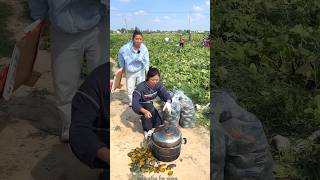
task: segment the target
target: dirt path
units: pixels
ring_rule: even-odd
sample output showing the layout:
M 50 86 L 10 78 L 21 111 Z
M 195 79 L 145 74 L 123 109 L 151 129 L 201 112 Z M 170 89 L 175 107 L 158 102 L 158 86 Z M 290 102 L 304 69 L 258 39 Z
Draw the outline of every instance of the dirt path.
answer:
M 3 180 L 92 180 L 98 179 L 99 174 L 99 170 L 92 170 L 81 163 L 73 154 L 68 144 L 64 144 L 60 143 L 59 138 L 61 123 L 54 102 L 50 52 L 44 50 L 40 50 L 35 63 L 34 70 L 40 73 L 41 76 L 33 87 L 21 86 L 18 90 L 14 92 L 12 99 L 8 102 L 0 101 L 0 179 Z M 19 37 L 19 33 L 30 23 L 23 15 L 23 6 L 21 2 L 26 0 L 16 0 L 8 1 L 0 0 L 1 1 L 9 4 L 12 8 L 13 14 L 10 18 L 9 22 L 8 29 L 14 33 L 14 38 Z
M 111 170 L 111 179 L 134 179 L 132 174 L 130 172 L 128 165 L 130 162 L 130 158 L 126 155 L 131 150 L 139 146 L 143 139 L 143 132 L 139 118 L 139 116 L 134 113 L 128 105 L 128 100 L 125 91 L 125 83 L 124 86 L 111 95 L 111 103 L 110 107 L 111 119 L 110 129 L 111 139 L 111 166 L 113 167 Z M 207 129 L 200 127 L 190 129 L 186 129 L 180 128 L 183 137 L 187 138 L 188 142 L 186 145 L 182 145 L 181 154 L 179 158 L 174 162 L 177 166 L 171 178 L 175 179 L 176 178 L 180 180 L 192 180 L 196 179 L 203 180 L 210 179 L 210 141 L 209 132 Z M 157 174 L 149 173 L 143 175 L 147 178 L 152 177 L 155 179 L 159 179 L 167 177 L 166 173 Z M 123 77 L 122 82 L 126 82 Z

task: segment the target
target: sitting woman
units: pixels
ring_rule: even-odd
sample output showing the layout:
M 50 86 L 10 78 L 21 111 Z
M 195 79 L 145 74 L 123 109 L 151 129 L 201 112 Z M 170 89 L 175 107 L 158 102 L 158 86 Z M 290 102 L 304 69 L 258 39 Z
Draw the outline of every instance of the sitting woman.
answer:
M 73 152 L 80 161 L 92 168 L 103 169 L 101 180 L 109 179 L 110 171 L 110 144 L 109 139 L 110 135 L 109 131 L 110 127 L 109 122 L 110 122 L 109 113 L 110 99 L 109 94 L 110 90 L 108 84 L 109 77 L 110 63 L 106 63 L 96 68 L 86 79 L 81 86 L 73 98 L 72 105 L 70 135 L 70 145 Z
M 162 101 L 166 102 L 163 111 L 167 110 L 170 114 L 172 109 L 171 106 L 171 101 L 170 94 L 166 90 L 166 89 L 160 82 L 160 73 L 158 69 L 154 68 L 150 68 L 147 74 L 147 80 L 142 82 L 138 84 L 133 93 L 132 106 L 133 111 L 141 115 L 141 119 L 145 140 L 151 135 L 155 128 L 159 127 L 162 124 L 158 112 L 153 105 L 152 99 L 153 101 L 158 95 Z

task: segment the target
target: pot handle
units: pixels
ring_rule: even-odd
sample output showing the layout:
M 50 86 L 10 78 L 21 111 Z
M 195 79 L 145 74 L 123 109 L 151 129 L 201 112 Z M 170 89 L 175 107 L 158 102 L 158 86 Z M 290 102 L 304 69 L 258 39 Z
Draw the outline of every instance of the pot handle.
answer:
M 187 144 L 187 139 L 185 138 L 182 139 L 182 144 Z

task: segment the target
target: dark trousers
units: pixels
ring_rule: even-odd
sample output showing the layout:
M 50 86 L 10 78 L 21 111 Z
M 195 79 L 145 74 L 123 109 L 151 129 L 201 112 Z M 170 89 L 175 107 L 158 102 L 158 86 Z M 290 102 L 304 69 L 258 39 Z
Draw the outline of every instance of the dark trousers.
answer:
M 149 119 L 145 118 L 145 115 L 141 116 L 142 126 L 143 130 L 145 131 L 149 131 L 150 129 L 159 127 L 161 124 L 161 120 L 158 112 L 154 107 L 152 102 L 150 103 L 144 103 L 140 105 L 144 106 L 142 107 L 149 111 L 152 115 L 153 116 Z
M 110 178 L 110 171 L 105 169 L 104 169 L 99 180 L 109 180 Z

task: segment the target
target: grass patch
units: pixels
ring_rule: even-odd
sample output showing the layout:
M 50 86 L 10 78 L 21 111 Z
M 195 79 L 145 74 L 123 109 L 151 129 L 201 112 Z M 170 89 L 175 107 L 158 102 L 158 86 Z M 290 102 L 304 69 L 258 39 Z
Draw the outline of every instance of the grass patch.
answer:
M 197 110 L 196 113 L 196 125 L 198 126 L 202 126 L 208 128 L 210 128 L 210 108 L 204 108 L 206 109 Z
M 111 62 L 110 65 L 110 79 L 113 79 L 115 74 L 114 73 L 112 70 L 114 66 L 114 63 Z

